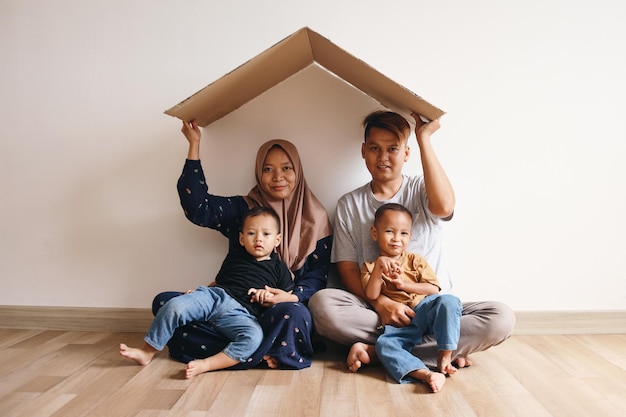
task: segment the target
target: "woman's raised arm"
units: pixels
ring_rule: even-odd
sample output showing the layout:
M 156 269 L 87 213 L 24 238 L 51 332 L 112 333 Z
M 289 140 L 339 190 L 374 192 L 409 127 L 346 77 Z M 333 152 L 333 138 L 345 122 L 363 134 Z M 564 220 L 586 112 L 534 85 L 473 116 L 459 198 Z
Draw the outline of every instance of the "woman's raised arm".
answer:
M 183 121 L 181 131 L 189 142 L 189 148 L 188 152 L 187 159 L 192 160 L 199 160 L 200 158 L 199 151 L 200 153 L 200 148 L 201 132 L 195 120 L 189 122 Z

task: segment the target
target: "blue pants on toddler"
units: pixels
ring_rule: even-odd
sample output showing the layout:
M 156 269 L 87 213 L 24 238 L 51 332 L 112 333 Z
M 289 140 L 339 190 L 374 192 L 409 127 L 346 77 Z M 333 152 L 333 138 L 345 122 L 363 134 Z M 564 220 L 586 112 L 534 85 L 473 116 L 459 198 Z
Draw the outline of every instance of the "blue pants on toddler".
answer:
M 417 357 L 410 353 L 413 347 L 421 342 L 424 335 L 428 333 L 434 333 L 439 350 L 456 350 L 460 335 L 460 322 L 462 307 L 460 300 L 455 296 L 448 294 L 436 294 L 427 296 L 414 308 L 415 316 L 409 325 L 403 327 L 385 326 L 384 333 L 378 337 L 375 347 L 378 358 L 393 378 L 400 383 L 417 382 L 414 378 L 407 376 L 413 371 L 420 369 L 427 369 L 426 365 Z
M 195 291 L 172 298 L 159 309 L 144 340 L 157 350 L 162 350 L 174 334 L 177 328 L 193 321 L 205 321 L 212 324 L 228 342 L 222 351 L 230 358 L 242 362 L 247 362 L 260 345 L 263 339 L 263 331 L 257 319 L 244 307 L 221 288 L 201 286 Z

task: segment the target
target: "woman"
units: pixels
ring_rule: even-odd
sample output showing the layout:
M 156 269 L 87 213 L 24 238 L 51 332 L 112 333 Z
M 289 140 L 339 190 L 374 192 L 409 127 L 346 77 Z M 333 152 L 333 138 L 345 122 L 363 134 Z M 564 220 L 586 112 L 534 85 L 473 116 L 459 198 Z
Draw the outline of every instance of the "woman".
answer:
M 294 145 L 287 141 L 278 139 L 268 141 L 259 148 L 256 161 L 256 186 L 245 196 L 222 197 L 209 194 L 199 157 L 201 134 L 196 122 L 183 122 L 182 132 L 189 142 L 189 150 L 183 171 L 178 183 L 178 192 L 186 217 L 195 224 L 217 230 L 229 239 L 229 251 L 239 246 L 238 232 L 242 216 L 251 208 L 257 206 L 270 206 L 277 212 L 281 220 L 282 244 L 277 248 L 281 259 L 288 265 L 294 276 L 294 291 L 290 293 L 277 289 L 269 289 L 273 296 L 263 305 L 270 307 L 259 319 L 264 331 L 264 342 L 248 362 L 237 365 L 230 369 L 245 369 L 253 367 L 265 360 L 268 366 L 298 369 L 310 367 L 313 352 L 311 337 L 313 329 L 311 315 L 306 306 L 312 294 L 326 286 L 332 239 L 331 226 L 325 209 L 308 187 L 305 181 L 298 152 Z M 195 359 L 207 357 L 221 351 L 227 342 L 209 322 L 195 322 L 179 328 L 168 344 L 171 357 L 185 363 Z M 172 297 L 182 294 L 176 291 L 158 294 L 153 303 L 153 313 Z

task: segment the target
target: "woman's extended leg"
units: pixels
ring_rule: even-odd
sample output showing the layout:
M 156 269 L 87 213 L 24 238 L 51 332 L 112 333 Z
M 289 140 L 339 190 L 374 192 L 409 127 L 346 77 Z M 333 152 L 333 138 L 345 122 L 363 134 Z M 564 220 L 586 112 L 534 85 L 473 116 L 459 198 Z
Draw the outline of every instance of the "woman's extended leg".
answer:
M 265 359 L 270 367 L 279 367 L 285 369 L 302 369 L 310 366 L 313 354 L 313 348 L 311 339 L 312 331 L 312 322 L 311 315 L 307 307 L 300 303 L 284 302 L 271 307 L 258 319 L 264 331 L 264 340 L 248 362 L 238 364 L 232 369 L 247 369 L 255 366 Z

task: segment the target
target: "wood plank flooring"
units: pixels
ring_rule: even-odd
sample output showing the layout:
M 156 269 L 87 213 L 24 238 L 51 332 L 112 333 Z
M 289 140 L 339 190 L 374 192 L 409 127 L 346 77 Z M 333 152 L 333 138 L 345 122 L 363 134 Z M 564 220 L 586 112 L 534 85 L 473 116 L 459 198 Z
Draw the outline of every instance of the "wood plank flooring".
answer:
M 345 350 L 336 346 L 316 356 L 312 368 L 297 371 L 258 369 L 243 371 L 220 371 L 199 376 L 191 380 L 183 379 L 183 364 L 170 360 L 164 352 L 145 368 L 118 356 L 118 345 L 122 341 L 131 345 L 141 345 L 143 334 L 135 333 L 0 329 L 0 417 L 68 417 L 89 416 L 122 417 L 279 416 L 385 417 L 400 416 L 586 416 L 611 417 L 626 416 L 626 334 L 532 335 L 516 335 L 498 347 L 471 356 L 474 364 L 449 378 L 442 392 L 433 395 L 423 384 L 395 384 L 378 365 L 363 369 L 357 374 L 349 373 L 344 364 Z

